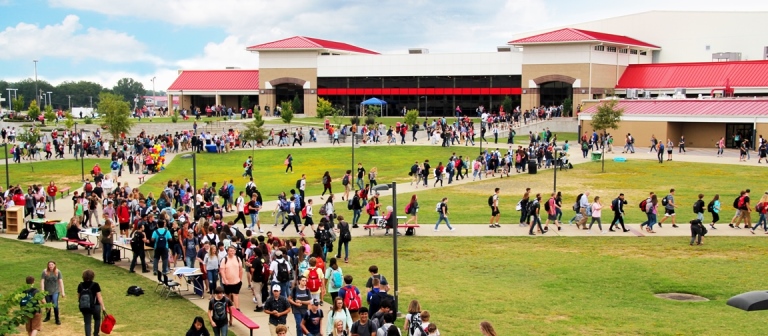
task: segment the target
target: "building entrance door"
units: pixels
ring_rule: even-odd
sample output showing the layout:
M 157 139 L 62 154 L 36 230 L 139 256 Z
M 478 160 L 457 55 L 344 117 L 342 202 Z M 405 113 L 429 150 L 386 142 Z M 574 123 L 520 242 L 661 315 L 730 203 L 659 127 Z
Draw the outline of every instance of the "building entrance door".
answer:
M 725 134 L 726 146 L 728 148 L 736 148 L 740 147 L 741 143 L 745 139 L 749 139 L 750 143 L 749 147 L 754 149 L 754 125 L 750 123 L 727 123 L 726 126 L 726 136 Z M 737 134 L 740 140 L 736 141 L 736 136 Z
M 540 85 L 540 104 L 546 106 L 559 106 L 568 98 L 572 99 L 573 89 L 571 84 L 564 82 L 554 81 L 552 82 L 547 82 Z

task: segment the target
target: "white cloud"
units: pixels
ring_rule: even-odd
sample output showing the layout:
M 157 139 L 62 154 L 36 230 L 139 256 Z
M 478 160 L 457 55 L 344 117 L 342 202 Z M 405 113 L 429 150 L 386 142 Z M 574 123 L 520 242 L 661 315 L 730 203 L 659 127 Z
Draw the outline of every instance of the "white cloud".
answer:
M 133 37 L 116 31 L 91 28 L 86 28 L 84 32 L 78 16 L 68 15 L 59 23 L 42 27 L 34 24 L 19 23 L 14 27 L 8 27 L 0 33 L 0 59 L 14 59 L 19 58 L 38 59 L 43 57 L 64 58 L 79 61 L 87 59 L 97 59 L 113 63 L 143 62 L 162 64 L 162 60 L 147 53 L 147 47 Z

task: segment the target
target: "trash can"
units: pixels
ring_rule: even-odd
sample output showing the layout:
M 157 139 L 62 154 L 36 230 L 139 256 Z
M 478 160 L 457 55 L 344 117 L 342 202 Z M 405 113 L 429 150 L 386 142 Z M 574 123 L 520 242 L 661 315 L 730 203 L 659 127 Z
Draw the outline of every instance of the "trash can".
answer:
M 602 153 L 598 152 L 592 152 L 591 155 L 591 161 L 596 162 L 601 160 L 601 157 Z
M 537 161 L 533 160 L 529 160 L 528 165 L 528 173 L 531 174 L 536 174 L 537 172 Z

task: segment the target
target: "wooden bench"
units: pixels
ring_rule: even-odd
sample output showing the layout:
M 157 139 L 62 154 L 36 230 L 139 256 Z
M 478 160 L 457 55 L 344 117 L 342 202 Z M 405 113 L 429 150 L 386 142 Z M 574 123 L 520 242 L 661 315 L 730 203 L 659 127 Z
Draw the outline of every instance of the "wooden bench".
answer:
M 74 241 L 77 245 L 82 246 L 85 248 L 89 256 L 91 253 L 91 249 L 93 249 L 95 245 L 96 244 L 86 241 L 85 241 L 78 240 Z M 68 244 L 71 240 L 68 238 L 62 238 L 62 241 L 64 241 Z
M 64 196 L 65 191 L 68 197 L 69 196 L 71 187 L 66 187 L 59 190 L 60 196 L 63 200 Z
M 138 178 L 140 184 L 144 183 L 145 177 L 145 175 L 140 175 L 136 178 Z
M 233 318 L 240 322 L 247 328 L 250 330 L 250 336 L 253 336 L 253 330 L 255 329 L 259 329 L 260 327 L 259 325 L 246 316 L 240 311 L 236 309 L 232 308 L 231 307 L 230 312 Z
M 364 225 L 363 228 L 369 231 L 369 236 L 373 235 L 372 234 L 373 229 L 375 229 L 382 228 L 378 226 L 380 225 L 374 224 L 367 224 L 369 225 Z M 415 229 L 420 227 L 419 225 L 411 224 L 400 224 L 396 227 L 400 228 L 404 228 L 406 229 L 410 228 L 414 229 L 414 235 L 415 233 Z

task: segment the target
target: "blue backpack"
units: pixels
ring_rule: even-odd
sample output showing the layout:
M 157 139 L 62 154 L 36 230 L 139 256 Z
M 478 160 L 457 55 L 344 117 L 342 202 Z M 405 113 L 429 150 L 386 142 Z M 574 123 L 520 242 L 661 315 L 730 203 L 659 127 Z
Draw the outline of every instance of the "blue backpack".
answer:
M 284 212 L 286 212 L 290 211 L 290 202 L 287 201 L 283 199 L 281 199 L 280 202 L 280 210 Z
M 157 236 L 155 244 L 155 248 L 156 250 L 167 249 L 167 246 L 168 247 L 166 234 L 168 231 L 167 229 L 163 228 L 163 232 L 161 233 L 158 228 L 157 232 L 156 230 Z

